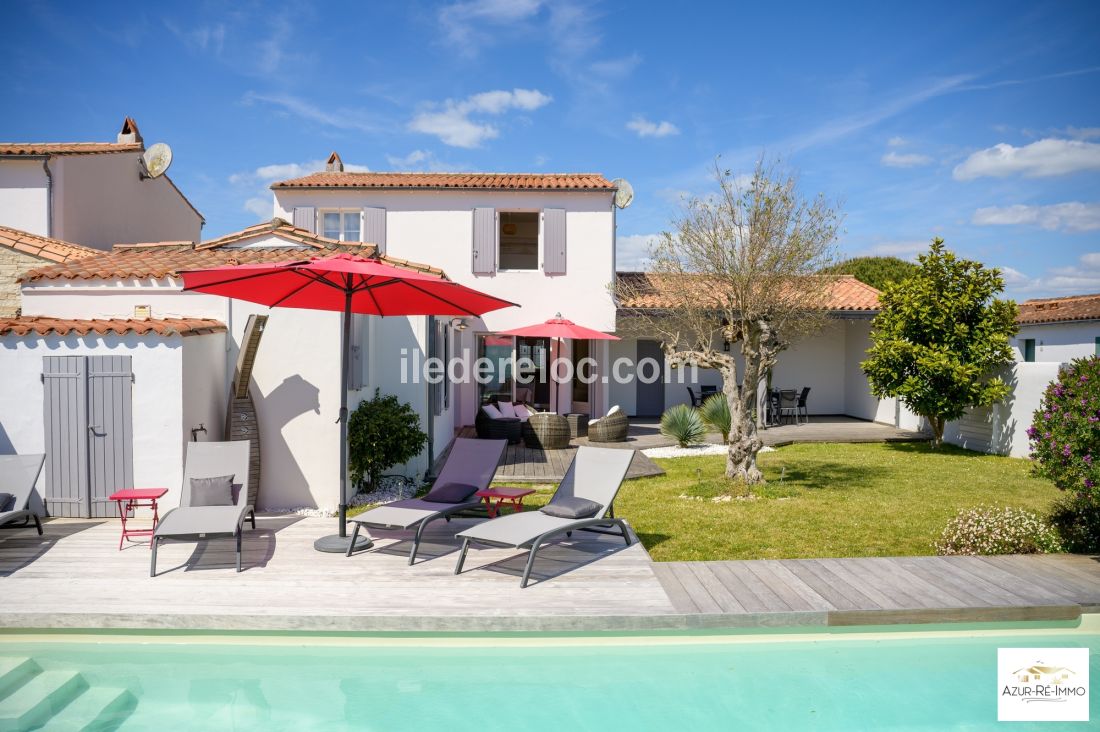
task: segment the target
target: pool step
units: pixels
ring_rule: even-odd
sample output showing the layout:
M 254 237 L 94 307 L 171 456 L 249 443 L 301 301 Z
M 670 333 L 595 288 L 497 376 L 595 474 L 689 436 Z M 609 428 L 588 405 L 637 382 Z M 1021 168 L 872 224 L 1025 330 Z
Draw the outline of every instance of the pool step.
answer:
M 89 687 L 88 682 L 77 672 L 66 670 L 47 670 L 36 674 L 0 701 L 0 732 L 34 729 L 47 723 L 51 717 L 76 698 Z
M 127 689 L 111 687 L 95 687 L 87 690 L 50 718 L 44 728 L 54 732 L 107 732 L 117 729 L 130 716 L 137 704 L 137 697 Z
M 0 657 L 0 699 L 7 697 L 16 689 L 23 685 L 42 670 L 38 663 L 33 659 L 28 657 Z

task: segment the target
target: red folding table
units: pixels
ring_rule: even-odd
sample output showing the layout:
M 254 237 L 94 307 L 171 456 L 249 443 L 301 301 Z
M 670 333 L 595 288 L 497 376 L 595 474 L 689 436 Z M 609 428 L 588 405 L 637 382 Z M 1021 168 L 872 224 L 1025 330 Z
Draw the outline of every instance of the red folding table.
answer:
M 118 490 L 110 496 L 108 500 L 116 501 L 119 508 L 122 525 L 122 533 L 120 538 L 119 549 L 123 546 L 124 541 L 131 537 L 150 537 L 150 545 L 159 518 L 157 501 L 168 492 L 168 488 L 133 488 Z M 138 507 L 148 507 L 153 509 L 153 521 L 152 528 L 143 528 L 133 529 L 127 527 L 128 514 Z

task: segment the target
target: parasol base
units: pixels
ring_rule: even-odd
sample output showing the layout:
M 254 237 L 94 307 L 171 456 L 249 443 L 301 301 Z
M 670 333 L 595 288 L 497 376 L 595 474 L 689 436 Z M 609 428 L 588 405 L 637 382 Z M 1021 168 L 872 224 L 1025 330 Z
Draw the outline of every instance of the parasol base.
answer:
M 320 538 L 314 542 L 314 547 L 316 551 L 331 553 L 339 553 L 346 554 L 352 537 L 350 535 L 342 537 L 338 535 L 331 535 Z M 368 537 L 361 534 L 356 537 L 353 552 L 368 549 L 373 545 L 373 541 Z

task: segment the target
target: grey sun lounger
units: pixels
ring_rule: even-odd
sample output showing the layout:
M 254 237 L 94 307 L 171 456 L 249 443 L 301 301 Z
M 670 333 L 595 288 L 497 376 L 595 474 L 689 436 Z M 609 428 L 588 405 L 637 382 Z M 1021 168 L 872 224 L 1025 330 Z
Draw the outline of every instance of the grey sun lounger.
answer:
M 10 494 L 11 498 L 5 501 L 5 505 L 0 505 L 0 526 L 22 520 L 24 523 L 29 520 L 33 520 L 39 535 L 43 534 L 42 524 L 37 514 L 29 509 L 29 500 L 42 469 L 46 455 L 42 454 L 0 456 L 0 493 Z
M 416 531 L 409 557 L 409 564 L 413 565 L 425 528 L 432 522 L 441 518 L 449 522 L 454 514 L 474 509 L 481 505 L 481 498 L 471 496 L 461 503 L 446 503 L 432 502 L 417 498 L 399 501 L 381 506 L 349 519 L 355 526 L 346 556 L 350 556 L 361 527 L 407 530 L 415 526 Z M 434 483 L 440 486 L 450 483 L 461 483 L 474 486 L 480 491 L 490 485 L 507 444 L 507 440 L 456 438 L 445 463 Z
M 521 588 L 527 586 L 538 549 L 556 536 L 578 530 L 596 530 L 589 527 L 612 524 L 618 527 L 627 545 L 631 543 L 629 531 L 624 521 L 613 517 L 612 505 L 634 456 L 634 450 L 581 446 L 549 503 L 572 497 L 582 498 L 598 503 L 601 507 L 593 517 L 580 519 L 561 518 L 534 511 L 512 514 L 491 520 L 458 533 L 455 537 L 464 539 L 454 574 L 460 574 L 471 542 L 489 546 L 529 549 L 528 559 L 520 584 Z
M 247 514 L 251 513 L 252 529 L 256 528 L 254 509 L 248 505 L 249 461 L 250 440 L 226 442 L 189 442 L 187 446 L 180 506 L 169 511 L 160 519 L 152 538 L 150 576 L 156 576 L 157 549 L 160 542 L 167 539 L 190 539 L 229 534 L 236 537 L 236 571 L 241 572 L 241 550 L 243 525 Z M 198 506 L 192 505 L 191 479 L 226 476 L 234 475 L 232 490 L 236 492 L 235 505 Z

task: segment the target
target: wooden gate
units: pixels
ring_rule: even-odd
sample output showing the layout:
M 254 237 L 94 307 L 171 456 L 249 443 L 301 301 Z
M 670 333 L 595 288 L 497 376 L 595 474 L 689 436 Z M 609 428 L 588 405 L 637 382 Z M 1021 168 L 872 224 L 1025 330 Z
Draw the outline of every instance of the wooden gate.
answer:
M 46 507 L 51 516 L 110 517 L 117 512 L 107 497 L 120 488 L 133 487 L 132 384 L 131 356 L 44 356 L 43 360 L 44 418 L 46 454 Z

